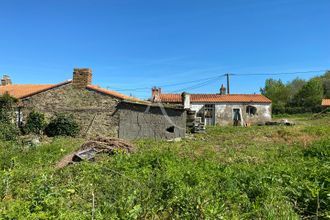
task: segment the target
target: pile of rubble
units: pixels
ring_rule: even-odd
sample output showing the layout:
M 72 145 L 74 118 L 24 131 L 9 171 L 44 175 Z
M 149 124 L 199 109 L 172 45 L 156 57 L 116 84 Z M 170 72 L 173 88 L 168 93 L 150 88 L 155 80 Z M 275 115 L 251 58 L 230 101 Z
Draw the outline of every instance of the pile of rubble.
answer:
M 81 145 L 80 149 L 79 150 L 68 155 L 64 157 L 61 161 L 57 163 L 56 168 L 62 168 L 70 164 L 81 161 L 86 160 L 90 161 L 95 160 L 96 155 L 102 153 L 110 154 L 110 155 L 115 153 L 118 152 L 130 153 L 134 151 L 134 146 L 131 144 L 123 140 L 116 138 L 104 138 L 100 137 L 93 140 L 88 141 Z
M 282 119 L 284 120 L 276 121 L 270 121 L 266 122 L 263 124 L 259 124 L 259 125 L 274 126 L 278 125 L 287 126 L 294 126 L 295 124 L 294 122 L 290 121 L 286 120 L 288 119 Z

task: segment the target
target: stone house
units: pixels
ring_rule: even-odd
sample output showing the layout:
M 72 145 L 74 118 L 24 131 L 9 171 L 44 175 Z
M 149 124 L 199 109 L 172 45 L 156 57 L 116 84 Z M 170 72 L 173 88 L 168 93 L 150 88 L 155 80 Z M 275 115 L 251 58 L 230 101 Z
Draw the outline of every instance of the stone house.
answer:
M 36 111 L 44 113 L 47 119 L 49 119 L 58 113 L 71 114 L 81 126 L 81 136 L 99 136 L 132 138 L 172 138 L 184 136 L 184 133 L 177 131 L 177 128 L 170 132 L 166 130 L 169 126 L 166 122 L 159 123 L 166 119 L 156 111 L 144 111 L 138 115 L 138 119 L 130 120 L 126 117 L 136 117 L 136 105 L 139 104 L 140 108 L 150 109 L 152 103 L 144 101 L 110 90 L 104 89 L 92 84 L 92 70 L 87 68 L 76 68 L 73 73 L 73 79 L 61 83 L 55 84 L 30 85 L 24 84 L 12 84 L 11 79 L 5 75 L 1 81 L 0 94 L 8 93 L 19 100 L 16 110 L 16 121 L 18 125 L 24 124 L 28 114 L 32 111 Z M 172 111 L 176 114 L 170 116 L 171 121 L 180 125 L 185 119 L 185 113 L 183 109 Z M 143 118 L 143 123 L 160 127 L 156 132 L 157 134 L 145 132 L 145 134 L 138 129 Z M 129 133 L 125 132 L 125 128 L 130 128 Z M 127 126 L 128 120 L 131 124 L 131 127 Z M 124 108 L 122 103 L 125 103 Z
M 264 96 L 259 94 L 226 94 L 226 88 L 222 85 L 219 94 L 190 94 L 186 93 L 178 94 L 170 94 L 162 93 L 160 88 L 152 88 L 152 102 L 161 102 L 161 103 L 181 105 L 185 108 L 195 112 L 195 116 L 206 125 L 218 125 L 222 126 L 229 125 L 250 125 L 264 123 L 267 121 L 271 121 L 272 116 L 271 113 L 271 100 Z

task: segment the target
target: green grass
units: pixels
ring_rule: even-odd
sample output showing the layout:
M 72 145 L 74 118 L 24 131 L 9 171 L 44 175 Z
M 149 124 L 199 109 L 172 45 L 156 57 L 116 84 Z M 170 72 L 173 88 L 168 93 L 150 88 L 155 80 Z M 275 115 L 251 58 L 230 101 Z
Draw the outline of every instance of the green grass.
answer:
M 238 128 L 230 127 L 218 127 L 208 128 L 207 134 L 200 134 L 179 142 L 174 142 L 143 140 L 135 142 L 137 151 L 131 155 L 119 154 L 113 156 L 101 155 L 96 162 L 84 162 L 58 170 L 54 166 L 63 156 L 77 149 L 84 140 L 65 138 L 53 139 L 39 147 L 31 148 L 14 143 L 1 143 L 0 152 L 0 219 L 91 219 L 93 213 L 95 219 L 301 219 L 314 219 L 317 215 L 319 219 L 330 219 L 330 117 L 315 119 L 308 117 L 298 117 L 297 126 L 291 127 L 278 126 Z

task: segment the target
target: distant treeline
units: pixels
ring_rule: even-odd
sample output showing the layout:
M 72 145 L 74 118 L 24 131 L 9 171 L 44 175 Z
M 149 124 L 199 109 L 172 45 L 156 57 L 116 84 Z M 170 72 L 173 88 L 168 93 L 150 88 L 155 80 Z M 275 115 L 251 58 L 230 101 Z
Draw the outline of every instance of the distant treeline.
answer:
M 267 97 L 272 100 L 272 109 L 274 114 L 281 114 L 286 113 L 291 114 L 313 112 L 318 112 L 322 110 L 321 104 L 322 98 L 330 98 L 330 71 L 327 71 L 325 74 L 311 79 L 308 81 L 298 78 L 284 84 L 281 80 L 267 79 L 265 83 L 265 87 L 261 89 L 261 93 Z

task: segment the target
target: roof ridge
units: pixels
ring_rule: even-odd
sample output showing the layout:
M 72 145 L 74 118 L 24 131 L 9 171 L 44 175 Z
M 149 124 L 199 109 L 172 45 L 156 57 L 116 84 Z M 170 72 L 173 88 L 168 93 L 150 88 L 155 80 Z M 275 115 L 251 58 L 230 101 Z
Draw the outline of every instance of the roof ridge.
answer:
M 72 80 L 68 80 L 57 84 L 50 84 L 49 87 L 39 90 L 23 95 L 19 97 L 16 97 L 20 99 L 35 95 L 45 91 L 47 91 L 51 89 L 56 88 L 60 86 L 68 84 L 72 82 Z M 42 85 L 46 86 L 49 84 L 44 84 Z M 37 85 L 39 84 L 34 84 Z
M 237 102 L 242 102 L 247 103 L 251 102 L 260 103 L 271 103 L 272 101 L 265 96 L 261 94 L 229 94 L 225 95 L 217 94 L 207 94 L 203 93 L 205 94 L 190 94 L 191 96 L 191 102 L 201 102 L 201 103 L 205 102 L 212 103 L 212 102 L 216 103 Z M 178 103 L 182 102 L 182 98 L 180 94 L 170 94 L 162 93 L 164 94 L 160 94 L 160 97 L 161 101 L 165 102 L 174 103 Z
M 136 98 L 120 93 L 116 91 L 103 88 L 96 85 L 89 85 L 85 88 L 91 89 L 95 91 L 97 91 L 107 95 L 110 95 L 124 100 L 141 101 L 140 99 Z

